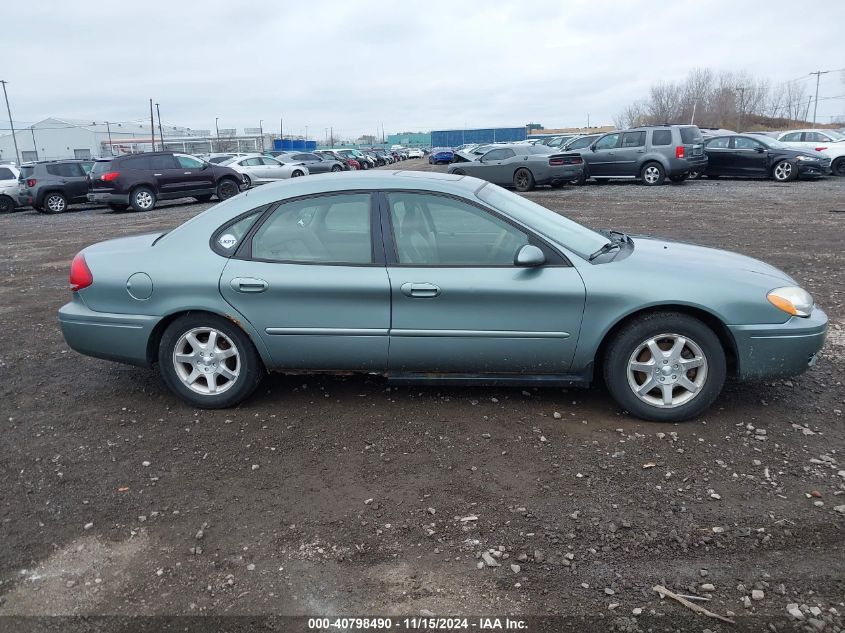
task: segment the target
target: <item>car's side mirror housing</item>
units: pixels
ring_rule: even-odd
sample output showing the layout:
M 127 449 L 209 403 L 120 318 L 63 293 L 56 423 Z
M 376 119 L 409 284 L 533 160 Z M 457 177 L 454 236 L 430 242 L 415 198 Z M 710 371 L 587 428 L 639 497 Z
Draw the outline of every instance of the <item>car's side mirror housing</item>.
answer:
M 596 152 L 597 150 L 597 148 L 595 144 L 594 144 L 590 146 L 590 150 L 593 152 Z
M 758 146 L 755 149 L 755 151 L 759 153 L 763 153 L 765 150 L 765 148 Z
M 535 267 L 540 266 L 546 263 L 546 259 L 542 250 L 536 246 L 528 244 L 520 248 L 515 257 L 514 262 L 515 266 L 526 267 Z

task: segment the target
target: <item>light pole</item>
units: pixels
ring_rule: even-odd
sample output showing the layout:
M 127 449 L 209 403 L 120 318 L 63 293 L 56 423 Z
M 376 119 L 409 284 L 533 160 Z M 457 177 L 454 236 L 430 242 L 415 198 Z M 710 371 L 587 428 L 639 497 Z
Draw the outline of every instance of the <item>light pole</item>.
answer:
M 34 126 L 33 124 L 30 128 L 32 136 L 33 146 L 33 148 L 35 152 L 35 160 L 37 161 L 39 160 L 37 146 L 34 131 Z
M 219 153 L 220 149 L 220 137 L 218 123 L 219 117 L 215 117 L 215 124 L 217 143 L 217 150 Z
M 165 148 L 164 145 L 162 127 L 159 107 L 159 103 L 155 103 L 157 115 L 159 132 L 161 144 L 161 149 L 163 152 Z
M 259 120 L 260 140 L 261 152 L 263 155 L 264 151 L 264 147 L 263 128 L 263 120 Z
M 304 143 L 304 150 L 307 151 L 308 149 L 307 141 L 308 131 L 308 127 L 306 124 L 305 128 Z
M 6 89 L 6 80 L 0 80 L 3 86 L 3 91 L 8 113 L 10 126 L 13 138 L 14 145 L 16 154 L 16 164 L 20 166 L 20 156 L 17 145 L 15 132 Z

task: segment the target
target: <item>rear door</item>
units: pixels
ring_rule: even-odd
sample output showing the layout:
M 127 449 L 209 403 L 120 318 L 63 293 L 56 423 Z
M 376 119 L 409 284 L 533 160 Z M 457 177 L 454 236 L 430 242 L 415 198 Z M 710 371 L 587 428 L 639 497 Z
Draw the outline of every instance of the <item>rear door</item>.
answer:
M 377 197 L 368 192 L 346 192 L 305 197 L 280 202 L 251 229 L 227 264 L 220 279 L 220 292 L 226 300 L 250 321 L 260 334 L 278 368 L 289 370 L 349 370 L 382 372 L 386 370 L 390 321 L 390 286 L 384 262 L 380 226 L 374 222 L 373 200 Z
M 723 136 L 710 139 L 704 145 L 708 160 L 706 173 L 717 176 L 726 175 L 735 175 L 737 168 L 735 161 L 734 153 L 731 147 L 731 136 Z
M 87 201 L 88 183 L 87 174 L 83 168 L 81 163 L 73 162 L 61 163 L 57 165 L 62 182 L 65 195 L 70 203 L 76 202 Z
M 610 133 L 598 139 L 593 146 L 593 150 L 582 151 L 581 154 L 588 164 L 590 176 L 613 176 L 617 157 L 617 147 L 621 139 L 622 133 Z

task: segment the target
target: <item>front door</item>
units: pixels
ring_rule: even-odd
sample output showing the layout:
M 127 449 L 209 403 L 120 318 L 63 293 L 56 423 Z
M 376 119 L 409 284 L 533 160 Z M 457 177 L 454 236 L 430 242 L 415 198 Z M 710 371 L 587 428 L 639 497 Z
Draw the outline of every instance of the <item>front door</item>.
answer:
M 527 243 L 538 243 L 536 238 L 485 209 L 452 197 L 426 192 L 393 192 L 385 194 L 390 219 L 386 242 L 394 244 L 387 251 L 392 307 L 388 371 L 393 375 L 421 372 L 463 374 L 563 374 L 569 369 L 577 341 L 585 298 L 585 287 L 576 269 L 546 246 L 550 263 L 533 269 L 513 265 L 516 252 Z
M 616 149 L 621 136 L 620 132 L 602 136 L 593 146 L 593 151 L 588 150 L 582 153 L 582 157 L 587 161 L 589 174 L 591 176 L 610 176 L 615 175 L 614 172 L 616 161 Z
M 727 175 L 735 175 L 736 171 L 736 167 L 734 163 L 734 151 L 730 148 L 732 136 L 722 136 L 708 140 L 705 144 L 705 151 L 708 160 L 707 164 L 706 173 L 716 176 Z
M 768 172 L 768 156 L 765 147 L 759 142 L 751 138 L 740 136 L 736 136 L 733 140 L 734 159 L 737 169 L 737 175 L 752 177 L 766 176 Z
M 202 190 L 211 192 L 214 188 L 214 180 L 213 169 L 207 166 L 207 164 L 194 157 L 185 155 L 174 155 L 177 165 L 181 172 L 180 174 L 179 191 L 186 192 Z
M 227 301 L 249 320 L 262 337 L 277 368 L 293 370 L 351 370 L 384 372 L 387 366 L 388 332 L 390 325 L 390 284 L 380 251 L 374 251 L 371 193 L 344 193 L 314 196 L 283 202 L 248 235 L 235 256 L 228 261 L 220 280 L 220 292 Z

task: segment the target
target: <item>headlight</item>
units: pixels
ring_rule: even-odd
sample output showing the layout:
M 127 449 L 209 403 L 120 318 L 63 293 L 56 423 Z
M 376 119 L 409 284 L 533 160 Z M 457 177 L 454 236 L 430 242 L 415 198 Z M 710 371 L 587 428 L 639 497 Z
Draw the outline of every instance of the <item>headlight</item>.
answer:
M 799 161 L 816 161 L 820 160 L 820 158 L 806 155 L 800 155 L 795 158 Z
M 781 287 L 770 291 L 767 295 L 767 298 L 770 303 L 781 310 L 793 316 L 805 317 L 809 316 L 814 306 L 814 301 L 811 295 L 806 291 L 799 287 Z

